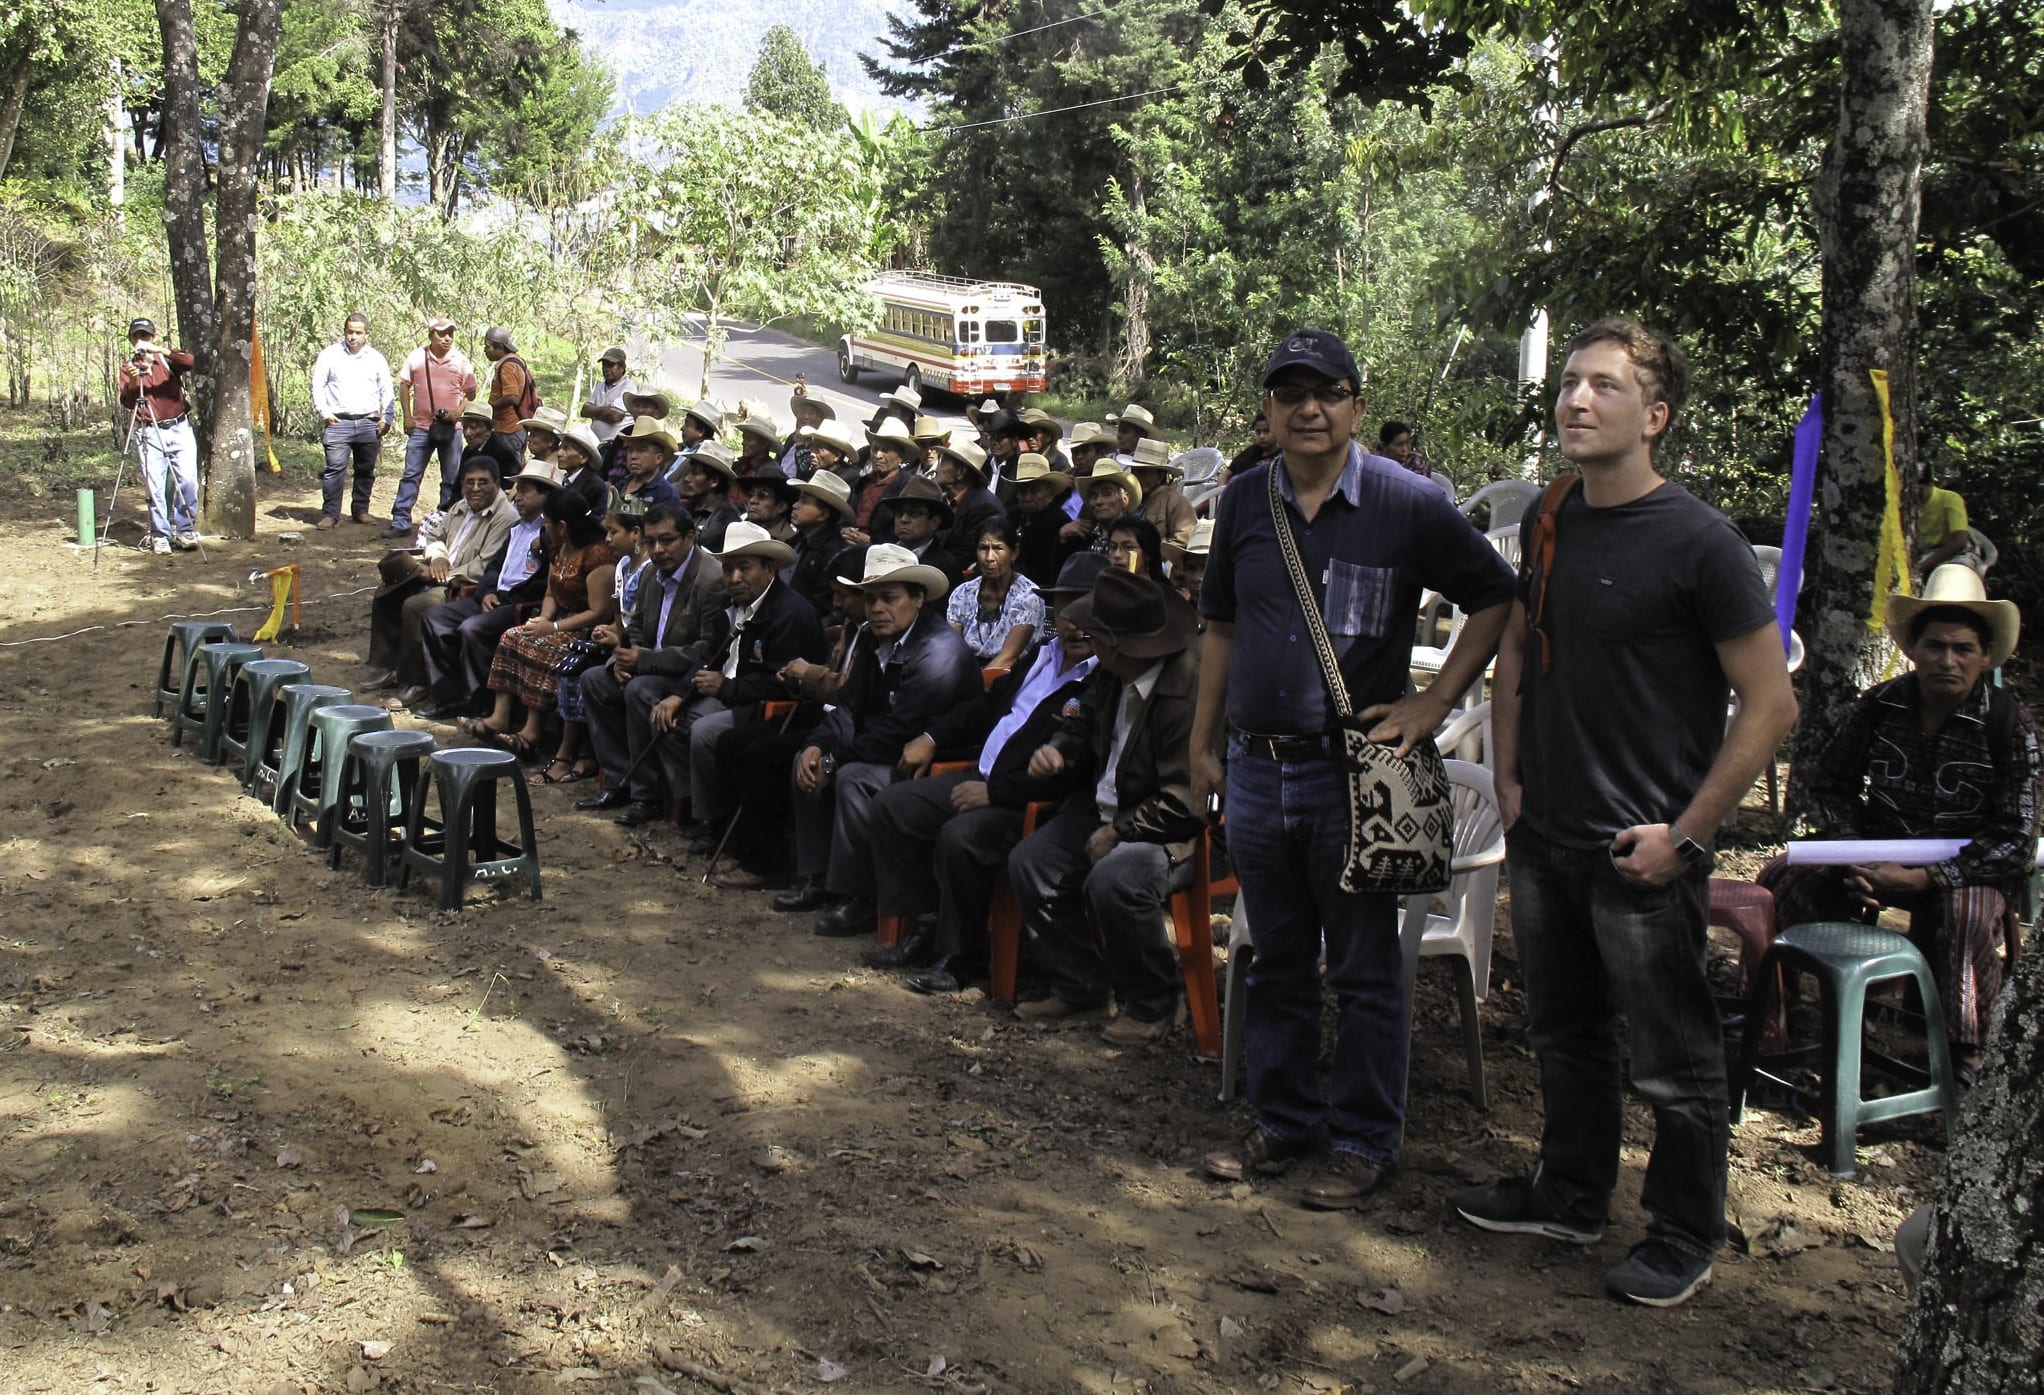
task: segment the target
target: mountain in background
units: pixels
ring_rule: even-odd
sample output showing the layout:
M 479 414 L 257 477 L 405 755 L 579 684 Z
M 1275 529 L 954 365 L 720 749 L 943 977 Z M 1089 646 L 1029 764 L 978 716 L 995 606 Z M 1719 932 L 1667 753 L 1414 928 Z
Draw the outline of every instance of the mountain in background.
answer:
M 823 62 L 836 97 L 850 108 L 884 112 L 905 108 L 898 100 L 884 96 L 865 73 L 857 57 L 862 52 L 878 54 L 888 15 L 898 6 L 888 0 L 837 0 L 823 5 L 811 0 L 757 0 L 738 6 L 726 0 L 550 0 L 556 22 L 577 32 L 617 79 L 616 113 L 650 114 L 674 102 L 710 102 L 733 106 L 742 105 L 746 81 L 766 30 L 778 22 L 788 25 L 802 40 L 813 59 Z

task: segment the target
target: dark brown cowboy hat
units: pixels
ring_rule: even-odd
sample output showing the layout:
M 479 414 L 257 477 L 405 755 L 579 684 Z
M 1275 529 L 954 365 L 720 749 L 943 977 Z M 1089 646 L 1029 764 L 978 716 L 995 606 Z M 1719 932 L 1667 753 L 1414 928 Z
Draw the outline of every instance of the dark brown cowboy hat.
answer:
M 954 509 L 935 482 L 923 476 L 915 476 L 910 479 L 892 499 L 897 512 L 902 505 L 913 502 L 928 505 L 937 511 L 940 516 L 940 527 L 949 527 L 955 519 Z
M 1185 602 L 1156 583 L 1130 573 L 1111 568 L 1099 574 L 1090 593 L 1071 603 L 1063 615 L 1070 623 L 1093 634 L 1096 644 L 1108 645 L 1127 657 L 1142 659 L 1166 657 L 1186 650 L 1198 635 L 1198 616 Z
M 394 550 L 382 555 L 377 564 L 381 586 L 375 593 L 374 599 L 381 599 L 405 588 L 423 576 L 423 566 L 418 555 L 410 551 Z

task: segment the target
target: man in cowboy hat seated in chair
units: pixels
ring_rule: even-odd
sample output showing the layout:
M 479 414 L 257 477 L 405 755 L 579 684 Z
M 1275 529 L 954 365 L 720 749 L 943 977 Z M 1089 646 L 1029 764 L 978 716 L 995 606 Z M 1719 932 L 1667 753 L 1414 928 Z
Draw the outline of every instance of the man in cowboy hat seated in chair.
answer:
M 1988 599 L 1978 572 L 1949 563 L 1934 570 L 1920 599 L 1896 593 L 1887 601 L 1888 632 L 1912 662 L 1914 671 L 1870 688 L 1818 755 L 1808 820 L 1820 839 L 1969 839 L 1955 858 L 1930 865 L 1790 866 L 1778 858 L 1757 879 L 1774 893 L 1778 925 L 1869 918 L 1890 907 L 1909 911 L 1911 937 L 1926 954 L 1939 986 L 1956 1071 L 1970 1082 L 2003 980 L 2003 949 L 2016 950 L 2014 897 L 2033 872 L 2039 820 L 2040 742 L 2035 720 L 1990 676 L 2015 650 L 2021 620 L 2013 602 Z
M 816 933 L 837 938 L 870 933 L 876 924 L 874 871 L 870 843 L 870 807 L 873 797 L 896 778 L 906 749 L 940 715 L 980 695 L 983 683 L 974 656 L 947 622 L 941 602 L 951 584 L 944 571 L 920 562 L 905 547 L 883 543 L 867 549 L 862 576 L 842 578 L 866 593 L 865 639 L 824 720 L 815 727 L 793 762 L 796 870 L 808 883 L 801 892 L 775 900 L 776 909 L 795 911 L 832 908 L 817 924 Z

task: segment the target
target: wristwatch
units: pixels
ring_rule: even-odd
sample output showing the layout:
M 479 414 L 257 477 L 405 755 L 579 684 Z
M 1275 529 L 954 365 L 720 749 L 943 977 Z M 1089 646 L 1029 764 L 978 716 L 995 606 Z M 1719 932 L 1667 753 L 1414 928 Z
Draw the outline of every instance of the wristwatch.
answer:
M 1671 821 L 1668 826 L 1671 838 L 1677 852 L 1686 863 L 1693 865 L 1705 859 L 1709 854 L 1706 847 L 1684 833 L 1677 824 Z

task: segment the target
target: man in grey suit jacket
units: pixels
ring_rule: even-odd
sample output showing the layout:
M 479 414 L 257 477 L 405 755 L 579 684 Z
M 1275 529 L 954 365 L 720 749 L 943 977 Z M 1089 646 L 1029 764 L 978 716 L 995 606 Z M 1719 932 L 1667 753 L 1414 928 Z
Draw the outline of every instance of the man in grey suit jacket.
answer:
M 620 811 L 615 822 L 633 827 L 662 817 L 666 799 L 688 796 L 688 734 L 696 714 L 690 677 L 702 662 L 705 630 L 726 604 L 726 590 L 720 564 L 697 545 L 696 525 L 686 507 L 659 503 L 646 512 L 642 535 L 650 550 L 654 572 L 639 588 L 634 609 L 621 626 L 597 627 L 594 639 L 619 646 L 608 665 L 583 675 L 585 710 L 591 744 L 604 775 L 604 793 L 578 802 L 578 808 Z M 680 712 L 655 715 L 654 708 L 672 694 L 684 698 Z M 639 760 L 656 741 L 660 747 L 656 759 Z

